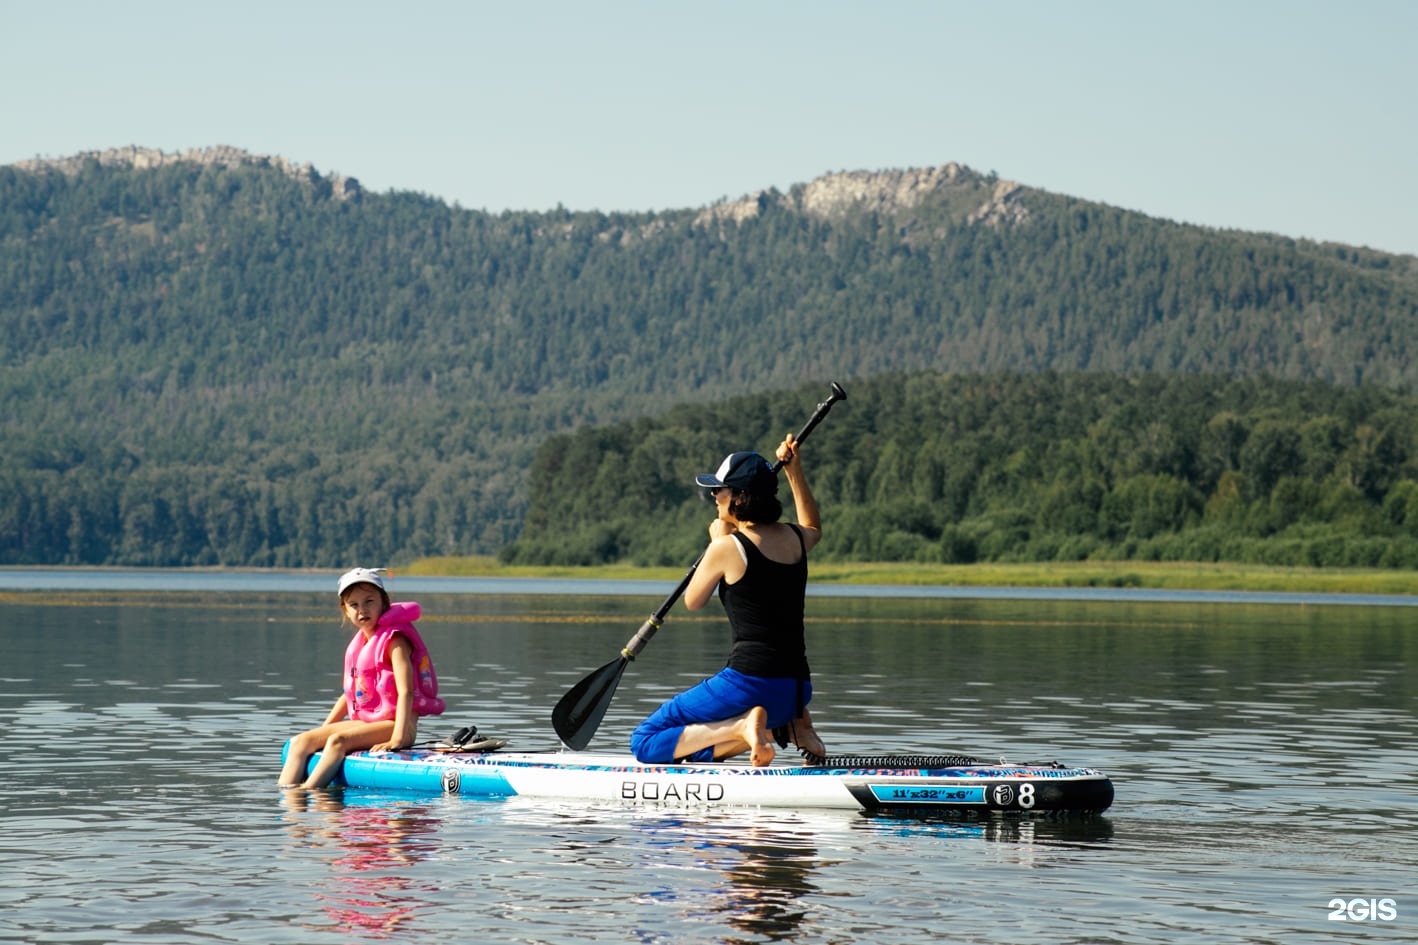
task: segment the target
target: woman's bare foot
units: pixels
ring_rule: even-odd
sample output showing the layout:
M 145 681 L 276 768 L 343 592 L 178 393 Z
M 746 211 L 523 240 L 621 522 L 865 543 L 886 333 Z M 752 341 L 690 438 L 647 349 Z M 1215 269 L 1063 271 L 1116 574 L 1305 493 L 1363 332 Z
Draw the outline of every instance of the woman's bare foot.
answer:
M 745 714 L 743 723 L 744 727 L 743 737 L 749 746 L 751 763 L 756 767 L 768 766 L 777 754 L 767 727 L 767 713 L 763 707 L 759 706 L 750 710 Z
M 805 709 L 802 716 L 794 720 L 790 727 L 791 741 L 806 754 L 818 758 L 826 758 L 826 748 L 820 737 L 816 732 L 809 712 Z

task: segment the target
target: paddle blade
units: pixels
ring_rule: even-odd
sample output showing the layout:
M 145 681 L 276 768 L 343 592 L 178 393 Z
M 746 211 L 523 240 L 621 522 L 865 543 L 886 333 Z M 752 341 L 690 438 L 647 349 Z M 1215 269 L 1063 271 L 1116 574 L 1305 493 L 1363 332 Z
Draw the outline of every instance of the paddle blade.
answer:
M 629 661 L 628 657 L 622 656 L 590 674 L 564 695 L 554 708 L 552 715 L 553 726 L 559 739 L 569 748 L 575 751 L 583 750 L 590 741 L 605 715 L 623 673 Z

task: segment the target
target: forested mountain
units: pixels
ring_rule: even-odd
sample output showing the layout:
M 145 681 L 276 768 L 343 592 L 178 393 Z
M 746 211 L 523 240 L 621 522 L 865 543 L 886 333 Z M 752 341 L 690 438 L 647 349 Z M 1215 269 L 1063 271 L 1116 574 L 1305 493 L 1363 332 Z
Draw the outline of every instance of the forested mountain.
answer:
M 1404 390 L 1418 376 L 1418 261 L 1365 250 L 1184 226 L 1011 184 L 959 167 L 843 174 L 706 208 L 644 214 L 475 212 L 412 193 L 365 194 L 353 180 L 227 149 L 176 156 L 135 150 L 0 168 L 0 488 L 0 562 L 329 566 L 501 549 L 518 534 L 527 508 L 528 467 L 538 446 L 557 431 L 660 414 L 667 406 L 892 372 L 1086 371 L 1258 375 Z

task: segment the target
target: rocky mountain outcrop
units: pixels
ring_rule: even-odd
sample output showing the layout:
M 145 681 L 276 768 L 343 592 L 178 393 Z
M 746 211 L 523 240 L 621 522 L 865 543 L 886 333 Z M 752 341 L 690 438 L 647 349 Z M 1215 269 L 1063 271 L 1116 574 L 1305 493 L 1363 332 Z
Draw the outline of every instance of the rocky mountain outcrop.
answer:
M 51 170 L 70 175 L 77 174 L 92 161 L 104 167 L 154 168 L 181 163 L 230 168 L 246 166 L 275 168 L 293 179 L 310 183 L 329 182 L 333 198 L 344 200 L 358 200 L 362 193 L 359 181 L 353 177 L 341 175 L 322 176 L 309 162 L 297 163 L 278 155 L 254 154 L 233 146 L 219 145 L 212 147 L 173 152 L 135 146 L 85 152 L 62 158 L 39 158 L 14 163 L 12 167 L 29 172 Z
M 735 200 L 717 203 L 702 210 L 694 221 L 699 225 L 739 224 L 755 218 L 773 206 L 782 206 L 813 217 L 829 219 L 857 210 L 891 215 L 913 210 L 932 200 L 948 200 L 957 206 L 974 207 L 963 215 L 969 224 L 1018 224 L 1028 219 L 1029 211 L 1020 199 L 1025 189 L 1018 183 L 983 175 L 962 164 L 951 162 L 936 167 L 827 173 L 784 194 L 775 188 L 764 189 Z M 298 163 L 279 155 L 255 154 L 233 146 L 220 145 L 174 152 L 136 146 L 84 152 L 60 158 L 39 158 L 13 163 L 14 168 L 28 172 L 55 171 L 73 176 L 92 162 L 104 167 L 154 168 L 181 163 L 228 168 L 248 166 L 275 168 L 293 179 L 311 183 L 328 182 L 335 200 L 358 200 L 363 195 L 358 179 L 344 175 L 323 175 L 308 162 Z
M 739 199 L 717 204 L 703 210 L 695 221 L 701 225 L 745 222 L 760 215 L 771 206 L 784 206 L 813 217 L 831 218 L 855 211 L 894 214 L 915 209 L 932 199 L 981 200 L 965 217 L 969 223 L 1013 224 L 1028 219 L 1028 210 L 1019 199 L 1024 191 L 1020 184 L 981 175 L 966 166 L 953 162 L 936 167 L 879 171 L 854 171 L 826 174 L 785 194 L 773 189 L 762 190 Z

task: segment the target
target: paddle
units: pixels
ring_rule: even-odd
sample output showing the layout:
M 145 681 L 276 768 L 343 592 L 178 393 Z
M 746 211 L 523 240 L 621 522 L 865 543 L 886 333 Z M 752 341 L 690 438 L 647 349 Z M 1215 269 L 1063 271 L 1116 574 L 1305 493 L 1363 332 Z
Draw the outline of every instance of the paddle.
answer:
M 607 711 L 626 666 L 637 656 L 660 627 L 667 614 L 685 591 L 703 557 L 702 552 L 671 593 L 637 631 L 621 651 L 620 656 L 586 676 L 560 699 L 552 713 L 553 726 L 560 740 L 571 750 L 580 751 L 589 743 Z M 826 415 L 836 401 L 848 399 L 845 391 L 835 380 L 831 385 L 831 395 L 817 406 L 810 418 L 796 436 L 796 442 L 801 443 Z M 780 461 L 771 464 L 775 475 L 784 464 Z

